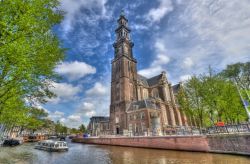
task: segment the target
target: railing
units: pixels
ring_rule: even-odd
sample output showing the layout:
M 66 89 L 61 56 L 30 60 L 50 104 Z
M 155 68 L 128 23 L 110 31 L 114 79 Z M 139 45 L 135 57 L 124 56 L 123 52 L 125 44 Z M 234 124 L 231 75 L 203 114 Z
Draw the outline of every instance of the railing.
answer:
M 201 135 L 218 134 L 222 134 L 241 133 L 250 133 L 250 123 L 244 123 L 242 124 L 238 124 L 219 126 L 215 126 L 206 128 L 190 127 L 192 126 L 187 127 L 183 126 L 175 127 L 169 127 L 165 128 L 165 130 L 159 133 L 151 132 L 153 131 L 137 133 L 132 133 L 132 132 L 125 136 L 166 136 L 177 135 L 181 136 L 188 135 Z
M 170 133 L 165 132 L 165 135 L 200 135 L 217 134 L 222 134 L 239 133 L 245 133 L 249 132 L 250 134 L 250 123 L 243 123 L 241 124 L 236 124 L 220 126 L 214 126 L 206 128 L 190 127 L 180 127 L 172 128 L 172 132 L 171 130 Z
M 209 134 L 224 133 L 239 133 L 250 132 L 250 125 L 249 123 L 245 123 L 245 124 L 227 125 L 223 126 L 216 126 L 207 128 L 207 133 Z

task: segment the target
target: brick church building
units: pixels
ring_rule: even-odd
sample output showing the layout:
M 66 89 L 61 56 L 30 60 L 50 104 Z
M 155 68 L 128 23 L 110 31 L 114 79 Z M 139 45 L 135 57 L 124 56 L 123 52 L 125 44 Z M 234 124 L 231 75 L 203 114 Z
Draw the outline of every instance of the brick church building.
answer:
M 115 31 L 116 35 L 116 40 L 113 46 L 115 51 L 112 63 L 111 95 L 110 114 L 109 120 L 107 117 L 97 117 L 99 118 L 92 117 L 88 127 L 91 134 L 94 135 L 108 134 L 125 135 L 161 135 L 167 127 L 186 126 L 188 125 L 186 115 L 177 107 L 175 95 L 177 94 L 180 84 L 173 86 L 168 82 L 165 71 L 151 78 L 147 78 L 137 73 L 137 61 L 134 57 L 133 52 L 133 47 L 134 45 L 130 38 L 130 30 L 128 25 L 128 21 L 122 13 L 118 20 L 118 26 Z

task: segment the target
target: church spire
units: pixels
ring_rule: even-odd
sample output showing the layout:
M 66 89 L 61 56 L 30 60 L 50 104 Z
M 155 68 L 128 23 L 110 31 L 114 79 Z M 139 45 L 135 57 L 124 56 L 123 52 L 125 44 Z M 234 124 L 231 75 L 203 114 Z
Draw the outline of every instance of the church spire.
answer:
M 115 32 L 116 32 L 117 38 L 117 40 L 122 39 L 122 38 L 130 40 L 130 34 L 129 34 L 131 30 L 129 29 L 128 24 L 128 19 L 125 17 L 124 10 L 122 10 L 120 16 L 118 20 L 117 19 L 118 26 Z
M 134 45 L 132 41 L 131 42 L 130 33 L 131 31 L 128 25 L 128 20 L 125 16 L 124 12 L 122 9 L 119 19 L 117 21 L 118 25 L 115 31 L 116 33 L 116 40 L 114 44 L 113 45 L 115 49 L 115 57 L 118 57 L 124 55 L 128 57 L 133 58 L 133 54 L 132 49 L 133 45 Z

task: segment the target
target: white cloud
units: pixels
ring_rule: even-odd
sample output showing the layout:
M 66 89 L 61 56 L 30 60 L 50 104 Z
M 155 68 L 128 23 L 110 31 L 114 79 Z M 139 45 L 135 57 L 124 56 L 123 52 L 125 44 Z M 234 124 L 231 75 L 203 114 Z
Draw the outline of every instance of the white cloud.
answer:
M 95 17 L 90 17 L 92 16 L 85 15 L 85 19 L 89 21 L 87 22 L 91 23 L 92 20 L 98 20 L 98 19 L 107 17 L 107 11 L 105 5 L 107 1 L 108 0 L 61 0 L 61 9 L 66 12 L 64 19 L 62 23 L 63 30 L 65 34 L 66 34 L 71 31 L 77 21 L 79 21 L 77 16 L 80 12 L 81 9 L 96 10 L 96 8 L 99 12 L 100 13 L 96 13 Z
M 91 117 L 97 113 L 95 111 L 98 107 L 97 106 L 90 102 L 83 102 L 79 107 L 78 112 L 82 114 L 87 117 Z
M 84 118 L 88 118 L 93 116 L 96 115 L 103 116 L 107 116 L 109 112 L 110 98 L 110 91 L 109 93 L 110 87 L 110 83 L 105 84 L 105 85 L 99 82 L 98 82 L 96 83 L 95 83 L 94 87 L 86 91 L 87 97 L 83 98 L 81 101 L 81 102 L 77 108 L 75 113 L 78 115 L 80 115 Z
M 92 96 L 102 96 L 106 94 L 107 92 L 107 87 L 106 87 L 102 84 L 100 82 L 96 82 L 94 86 L 92 86 L 94 87 L 86 91 L 86 94 Z
M 130 26 L 133 31 L 136 30 L 138 31 L 145 30 L 149 29 L 149 26 L 147 26 L 144 24 L 131 24 Z
M 139 73 L 139 74 L 144 76 L 148 78 L 155 76 L 159 74 L 163 71 L 165 71 L 163 70 L 165 69 L 160 66 L 151 66 L 151 67 L 144 69 L 143 69 L 137 72 Z
M 68 118 L 69 120 L 74 122 L 77 121 L 75 122 L 80 122 L 81 121 L 81 117 L 78 115 L 70 115 Z
M 212 0 L 200 1 L 192 0 L 185 5 L 187 6 L 183 13 L 179 17 L 181 22 L 186 26 L 191 27 L 187 30 L 189 30 L 195 35 L 196 35 L 200 42 L 196 43 L 207 51 L 202 55 L 204 56 L 202 60 L 206 60 L 211 61 L 211 53 L 217 54 L 217 58 L 214 60 L 221 60 L 219 67 L 223 67 L 227 64 L 234 62 L 241 61 L 248 58 L 249 60 L 250 42 L 250 36 L 248 35 L 250 32 L 250 9 L 250 1 L 246 0 L 241 0 L 240 2 L 236 0 L 226 1 L 221 0 L 213 1 Z M 195 58 L 193 54 L 190 58 Z
M 77 98 L 77 94 L 81 91 L 81 87 L 79 86 L 73 86 L 72 84 L 64 83 L 58 83 L 52 82 L 51 85 L 50 90 L 58 96 L 55 98 L 49 99 L 48 101 L 52 103 L 56 104 L 60 102 L 65 102 L 76 99 Z
M 180 81 L 185 81 L 191 78 L 191 75 L 188 74 L 180 76 Z
M 65 114 L 64 113 L 59 111 L 54 111 L 56 112 L 50 112 L 48 117 L 52 120 L 55 121 L 59 120 L 64 117 Z
M 155 54 L 152 63 L 157 63 L 160 54 L 171 54 L 167 56 L 171 59 L 165 64 L 160 64 L 161 67 L 167 70 L 172 78 L 171 81 L 177 81 L 186 79 L 188 75 L 205 73 L 209 65 L 218 70 L 224 69 L 226 65 L 238 62 L 245 62 L 250 60 L 250 35 L 249 37 L 250 29 L 250 0 L 241 0 L 240 2 L 236 0 L 227 1 L 223 0 L 205 0 L 203 1 L 191 0 L 189 1 L 180 1 L 176 4 L 176 8 L 181 8 L 181 10 L 175 10 L 165 23 L 160 30 L 156 31 L 153 36 Z M 158 65 L 148 67 L 154 69 L 159 68 Z M 151 69 L 147 69 L 149 73 Z
M 183 62 L 184 66 L 184 68 L 188 68 L 192 67 L 194 63 L 193 64 L 193 60 L 189 57 L 188 57 L 186 58 L 185 58 Z
M 164 44 L 164 40 L 157 40 L 154 45 L 155 54 L 156 52 L 155 58 L 148 68 L 146 68 L 141 70 L 140 69 L 138 73 L 149 78 L 150 77 L 155 76 L 159 74 L 163 71 L 165 71 L 164 66 L 168 63 L 170 62 L 170 58 L 167 55 L 168 52 Z
M 158 0 L 159 2 L 159 6 L 156 8 L 151 9 L 148 13 L 146 17 L 147 17 L 148 20 L 151 21 L 151 24 L 159 22 L 160 20 L 170 12 L 174 9 L 173 8 L 172 1 L 170 0 Z
M 73 61 L 75 62 L 63 62 L 56 67 L 55 71 L 61 75 L 63 75 L 67 78 L 72 81 L 75 80 L 77 80 L 89 74 L 93 74 L 96 73 L 96 68 L 83 62 Z
M 83 125 L 83 121 L 81 117 L 81 116 L 73 114 L 71 115 L 67 116 L 69 117 L 64 117 L 59 120 L 61 123 L 68 127 L 74 128 L 78 128 L 82 123 Z

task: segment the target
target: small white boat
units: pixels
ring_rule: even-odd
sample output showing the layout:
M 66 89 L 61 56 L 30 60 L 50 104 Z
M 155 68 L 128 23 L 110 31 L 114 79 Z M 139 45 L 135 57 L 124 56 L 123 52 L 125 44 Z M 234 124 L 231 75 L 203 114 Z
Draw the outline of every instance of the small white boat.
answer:
M 35 145 L 35 149 L 37 149 L 49 151 L 67 151 L 68 149 L 67 142 L 62 141 L 46 140 L 42 140 L 44 141 L 40 141 L 36 144 L 38 145 Z

